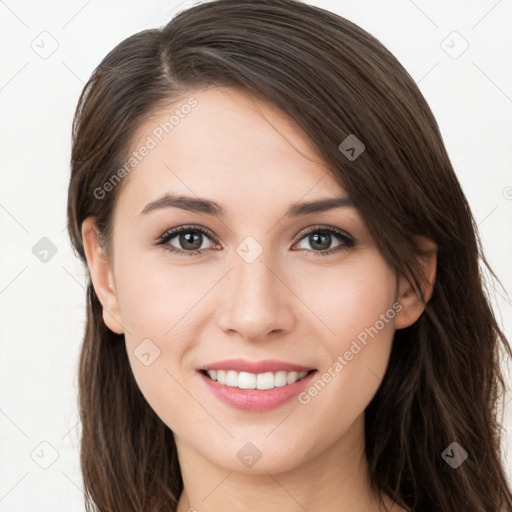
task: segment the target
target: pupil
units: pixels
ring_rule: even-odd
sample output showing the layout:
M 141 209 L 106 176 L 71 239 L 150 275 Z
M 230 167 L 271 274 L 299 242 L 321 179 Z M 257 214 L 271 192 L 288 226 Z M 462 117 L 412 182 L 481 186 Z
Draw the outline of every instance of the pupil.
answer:
M 321 249 L 324 250 L 329 248 L 330 244 L 330 239 L 331 235 L 329 234 L 317 234 L 319 233 L 312 235 L 313 241 L 311 244 L 312 247 L 315 248 L 315 244 L 317 249 Z M 321 242 L 318 242 L 318 238 L 322 240 Z
M 194 231 L 195 232 L 189 232 L 185 234 L 182 234 L 180 238 L 180 242 L 184 248 L 193 249 L 193 250 L 197 249 L 201 246 L 200 242 L 197 246 L 197 242 L 200 238 L 200 233 L 198 233 Z M 193 245 L 194 241 L 194 237 L 195 238 L 196 246 L 190 246 L 189 244 Z

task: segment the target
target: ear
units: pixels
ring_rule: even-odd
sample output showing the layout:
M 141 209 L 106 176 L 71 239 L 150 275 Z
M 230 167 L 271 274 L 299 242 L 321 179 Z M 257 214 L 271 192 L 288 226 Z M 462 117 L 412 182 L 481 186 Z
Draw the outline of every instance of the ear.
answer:
M 103 307 L 103 318 L 106 325 L 110 330 L 118 334 L 123 334 L 124 330 L 121 321 L 121 316 L 111 265 L 103 251 L 99 238 L 99 232 L 94 217 L 89 217 L 83 221 L 81 229 L 84 248 L 93 286 L 100 302 Z
M 422 290 L 424 297 L 424 303 L 419 292 L 411 280 L 404 276 L 400 276 L 398 280 L 398 301 L 403 308 L 396 315 L 395 325 L 396 329 L 408 327 L 416 322 L 423 312 L 427 303 L 432 296 L 435 282 L 437 261 L 437 246 L 433 241 L 424 237 L 417 237 L 416 242 L 420 252 L 419 261 L 422 267 L 426 281 L 422 285 Z

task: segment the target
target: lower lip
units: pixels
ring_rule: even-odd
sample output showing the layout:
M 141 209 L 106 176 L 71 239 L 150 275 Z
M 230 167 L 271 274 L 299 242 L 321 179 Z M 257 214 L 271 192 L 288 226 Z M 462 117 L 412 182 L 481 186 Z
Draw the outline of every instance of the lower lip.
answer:
M 302 379 L 292 384 L 287 385 L 266 390 L 260 390 L 254 389 L 248 390 L 224 385 L 217 382 L 200 372 L 199 373 L 213 394 L 223 402 L 237 409 L 247 411 L 257 411 L 261 412 L 270 410 L 280 406 L 292 399 L 304 390 L 310 383 L 316 371 L 315 370 Z

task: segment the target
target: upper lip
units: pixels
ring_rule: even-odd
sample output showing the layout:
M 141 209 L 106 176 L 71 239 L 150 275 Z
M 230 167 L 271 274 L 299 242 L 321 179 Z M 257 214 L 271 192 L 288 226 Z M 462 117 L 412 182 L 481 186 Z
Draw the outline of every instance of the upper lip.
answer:
M 246 372 L 256 374 L 271 372 L 285 371 L 290 372 L 294 371 L 299 372 L 314 370 L 314 368 L 283 361 L 275 360 L 271 360 L 251 361 L 239 358 L 219 361 L 201 366 L 200 370 L 233 370 L 239 372 Z

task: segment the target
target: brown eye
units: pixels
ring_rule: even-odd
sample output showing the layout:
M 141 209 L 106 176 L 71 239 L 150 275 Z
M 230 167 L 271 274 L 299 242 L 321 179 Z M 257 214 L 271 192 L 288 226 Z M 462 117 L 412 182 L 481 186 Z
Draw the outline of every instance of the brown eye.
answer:
M 310 247 L 301 248 L 318 255 L 327 255 L 354 246 L 354 240 L 340 230 L 332 227 L 321 227 L 309 231 L 302 236 L 301 239 L 307 241 Z M 331 247 L 332 243 L 336 241 L 337 238 L 340 242 L 333 247 Z
M 165 249 L 174 252 L 190 255 L 199 254 L 209 247 L 204 247 L 203 244 L 205 238 L 214 240 L 213 236 L 208 231 L 201 227 L 185 226 L 168 231 L 161 236 L 157 245 L 163 245 Z

